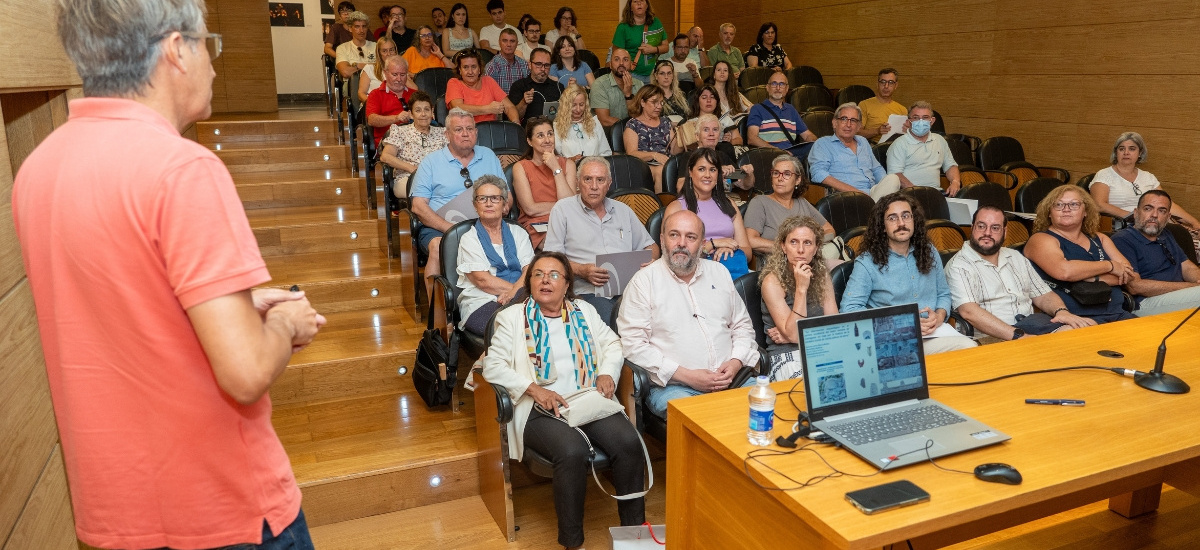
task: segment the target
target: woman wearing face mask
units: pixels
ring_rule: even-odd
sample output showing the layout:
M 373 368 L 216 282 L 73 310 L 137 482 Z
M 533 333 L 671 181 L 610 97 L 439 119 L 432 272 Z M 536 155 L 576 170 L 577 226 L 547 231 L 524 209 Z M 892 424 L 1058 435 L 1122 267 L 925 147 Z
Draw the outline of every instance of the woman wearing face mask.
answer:
M 560 97 L 560 105 L 570 107 L 558 109 L 554 125 L 555 146 L 559 154 L 575 162 L 586 156 L 610 156 L 612 151 L 607 139 L 603 134 L 603 128 L 599 120 L 591 111 L 587 91 L 577 84 L 566 88 Z
M 423 158 L 430 153 L 446 146 L 445 128 L 430 126 L 434 116 L 433 109 L 433 101 L 425 92 L 417 91 L 412 96 L 409 104 L 413 117 L 413 124 L 393 125 L 381 143 L 380 161 L 395 168 L 393 193 L 398 197 L 405 197 L 409 178 Z
M 572 196 L 576 188 L 574 164 L 555 154 L 555 131 L 550 119 L 543 117 L 532 117 L 526 124 L 526 136 L 530 149 L 525 158 L 513 166 L 513 190 L 520 208 L 519 224 L 527 230 L 534 247 L 540 250 L 545 238 L 550 211 L 558 200 Z
M 820 253 L 822 223 L 812 217 L 792 216 L 780 222 L 778 234 L 771 242 L 771 251 L 762 268 L 759 278 L 761 293 L 763 323 L 768 338 L 767 357 L 770 368 L 769 376 L 772 382 L 802 377 L 803 371 L 798 349 L 797 320 L 838 313 L 831 278 L 824 259 Z
M 383 79 L 384 64 L 387 58 L 398 54 L 395 43 L 390 38 L 384 37 L 377 42 L 377 51 L 376 62 L 372 65 L 366 67 L 361 71 L 359 88 L 357 92 L 361 102 L 365 103 L 370 92 L 382 85 Z
M 792 217 L 801 216 L 816 220 L 820 229 L 818 245 L 822 244 L 824 236 L 834 234 L 834 229 L 814 207 L 802 196 L 808 186 L 798 159 L 790 155 L 782 154 L 773 160 L 770 175 L 773 193 L 766 195 L 758 195 L 751 200 L 746 210 L 745 223 L 751 247 L 756 254 L 770 254 L 775 249 L 777 234 L 784 221 Z
M 700 251 L 725 266 L 734 280 L 749 272 L 748 259 L 751 249 L 741 214 L 726 194 L 721 176 L 723 163 L 720 155 L 712 148 L 700 148 L 691 154 L 680 198 L 667 206 L 664 219 L 685 208 L 697 214 L 703 222 L 707 238 Z

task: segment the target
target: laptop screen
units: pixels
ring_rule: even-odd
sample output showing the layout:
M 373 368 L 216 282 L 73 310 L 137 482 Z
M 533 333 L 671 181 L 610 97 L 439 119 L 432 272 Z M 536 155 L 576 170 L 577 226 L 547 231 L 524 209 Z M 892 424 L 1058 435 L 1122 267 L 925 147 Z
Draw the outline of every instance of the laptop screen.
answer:
M 808 405 L 813 420 L 910 399 L 928 398 L 922 342 L 917 308 L 915 303 L 802 320 L 797 323 Z

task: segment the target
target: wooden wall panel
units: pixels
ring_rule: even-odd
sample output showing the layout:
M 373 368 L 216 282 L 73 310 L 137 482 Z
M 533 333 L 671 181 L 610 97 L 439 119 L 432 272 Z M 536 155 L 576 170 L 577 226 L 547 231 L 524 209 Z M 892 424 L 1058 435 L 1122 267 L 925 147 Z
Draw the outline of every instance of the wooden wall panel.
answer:
M 24 88 L 62 88 L 80 85 L 81 82 L 65 52 L 61 47 L 54 22 L 54 0 L 30 0 L 19 2 L 0 2 L 0 21 L 7 22 L 0 25 L 0 51 L 9 53 L 0 57 L 0 72 L 4 77 L 0 84 L 0 90 Z
M 948 131 L 979 136 L 1010 135 L 1020 140 L 1030 161 L 1067 168 L 1077 177 L 1107 166 L 1113 139 L 1123 131 L 1136 130 L 1146 138 L 1150 155 L 1144 168 L 1156 174 L 1176 200 L 1195 214 L 1200 212 L 1199 162 L 1194 153 L 1200 145 L 1200 132 L 1192 121 L 1188 92 L 1200 84 L 1200 48 L 1195 47 L 1195 36 L 1200 33 L 1200 3 L 1188 0 L 1154 0 L 1133 4 L 1098 3 L 1084 0 L 1049 2 L 1041 0 L 813 0 L 802 3 L 739 4 L 737 46 L 744 48 L 753 42 L 758 25 L 771 19 L 780 27 L 781 41 L 794 63 L 817 66 L 832 89 L 858 83 L 873 87 L 877 69 L 887 66 L 899 68 L 901 84 L 895 97 L 904 104 L 925 98 L 943 115 Z M 731 16 L 723 0 L 695 0 L 695 21 L 711 34 Z
M 223 54 L 213 63 L 217 75 L 213 85 L 213 112 L 273 112 L 278 110 L 274 68 L 272 39 L 266 3 L 235 0 L 207 0 L 208 13 L 207 26 L 211 32 L 223 34 Z
M 61 455 L 61 448 L 56 445 L 39 478 L 19 519 L 3 548 L 5 550 L 18 550 L 34 548 L 49 550 L 72 550 L 80 547 L 73 530 L 61 527 L 73 525 L 73 517 L 68 487 Z

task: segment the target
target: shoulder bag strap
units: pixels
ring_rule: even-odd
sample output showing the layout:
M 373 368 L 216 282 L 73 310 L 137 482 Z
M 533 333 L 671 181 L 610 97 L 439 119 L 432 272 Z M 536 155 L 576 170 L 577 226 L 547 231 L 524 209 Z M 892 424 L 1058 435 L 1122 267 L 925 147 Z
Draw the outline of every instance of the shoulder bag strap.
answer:
M 795 146 L 800 144 L 792 134 L 788 131 L 777 113 L 771 108 L 769 99 L 763 101 L 761 104 L 773 117 L 779 125 L 780 128 L 783 132 L 791 145 Z

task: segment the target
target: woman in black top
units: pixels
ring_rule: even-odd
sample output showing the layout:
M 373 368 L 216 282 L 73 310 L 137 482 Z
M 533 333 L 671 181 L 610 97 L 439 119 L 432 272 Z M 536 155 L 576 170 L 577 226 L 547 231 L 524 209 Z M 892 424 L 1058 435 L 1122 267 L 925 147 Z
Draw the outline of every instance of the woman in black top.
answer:
M 752 67 L 775 67 L 788 70 L 794 66 L 778 42 L 778 28 L 773 22 L 766 22 L 760 28 L 757 38 L 757 43 L 751 46 L 747 51 L 747 66 Z

